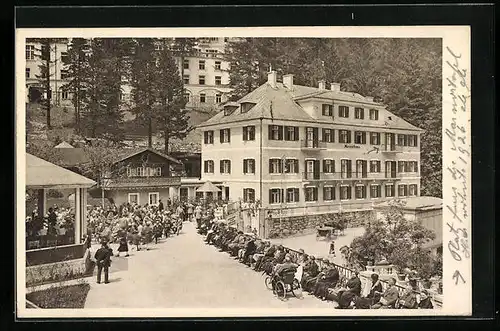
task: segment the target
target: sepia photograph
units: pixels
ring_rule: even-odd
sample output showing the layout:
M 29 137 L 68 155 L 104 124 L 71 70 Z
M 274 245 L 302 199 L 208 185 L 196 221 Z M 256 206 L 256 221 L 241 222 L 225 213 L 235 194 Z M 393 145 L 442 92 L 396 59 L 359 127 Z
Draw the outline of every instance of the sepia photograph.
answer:
M 239 28 L 141 30 L 104 29 L 102 34 L 84 29 L 19 29 L 16 38 L 18 160 L 17 209 L 17 310 L 22 317 L 198 316 L 405 315 L 467 314 L 471 308 L 470 225 L 470 149 L 469 30 L 457 27 L 359 28 L 298 28 L 288 30 Z

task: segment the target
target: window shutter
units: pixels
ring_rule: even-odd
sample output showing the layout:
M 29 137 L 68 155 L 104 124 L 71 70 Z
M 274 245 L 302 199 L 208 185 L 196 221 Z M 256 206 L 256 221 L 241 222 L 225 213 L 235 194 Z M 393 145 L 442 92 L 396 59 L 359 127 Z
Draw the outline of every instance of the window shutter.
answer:
M 295 173 L 299 173 L 299 162 L 296 158 L 294 161 L 295 168 L 294 166 L 295 170 Z
M 272 189 L 270 189 L 269 192 L 269 202 L 270 204 L 274 201 L 272 201 L 272 195 L 273 197 L 272 193 Z
M 227 134 L 228 138 L 227 136 L 227 142 L 230 143 L 231 139 L 231 135 L 230 131 L 231 133 L 230 129 L 227 129 Z
M 270 174 L 274 172 L 272 171 L 273 169 L 272 164 L 273 160 L 271 159 L 269 159 L 269 172 Z
M 208 171 L 208 161 L 205 160 L 204 163 L 204 172 L 207 173 Z
M 280 202 L 284 202 L 284 189 L 279 190 L 281 191 L 281 198 Z
M 207 133 L 205 130 L 204 135 L 204 144 L 207 144 L 208 131 Z
M 332 168 L 332 172 L 335 173 L 336 172 L 335 167 L 335 160 L 331 160 Z
M 314 163 L 314 175 L 315 179 L 319 179 L 315 177 L 319 176 L 320 168 L 320 162 L 319 160 L 315 160 Z
M 366 132 L 363 132 L 362 135 L 362 143 L 365 144 L 366 144 Z
M 300 189 L 296 188 L 294 190 L 294 197 L 296 202 L 299 202 L 300 199 L 299 190 Z
M 352 177 L 352 162 L 351 160 L 347 160 L 347 177 L 350 178 Z
M 324 159 L 323 162 L 323 173 L 326 173 L 326 167 L 327 169 L 326 161 L 328 160 Z
M 418 169 L 418 162 L 417 161 L 413 161 L 415 162 L 414 167 L 414 171 L 416 172 L 420 171 Z
M 283 126 L 278 126 L 278 140 L 283 140 Z
M 294 133 L 295 141 L 298 141 L 299 139 L 299 129 L 298 127 L 294 127 Z
M 347 143 L 351 143 L 351 131 L 347 130 L 346 133 L 347 131 Z
M 268 125 L 268 140 L 273 140 L 272 131 L 273 126 L 272 125 Z
M 228 173 L 231 173 L 231 161 L 229 161 L 231 160 L 227 161 L 228 165 Z
M 248 160 L 244 159 L 246 160 L 243 160 L 243 173 L 247 173 L 248 171 Z
M 220 132 L 220 143 L 223 143 L 223 131 L 225 131 L 221 129 Z
M 224 171 L 223 166 L 223 162 L 221 159 L 220 164 L 220 173 L 223 173 L 224 172 L 223 169 Z

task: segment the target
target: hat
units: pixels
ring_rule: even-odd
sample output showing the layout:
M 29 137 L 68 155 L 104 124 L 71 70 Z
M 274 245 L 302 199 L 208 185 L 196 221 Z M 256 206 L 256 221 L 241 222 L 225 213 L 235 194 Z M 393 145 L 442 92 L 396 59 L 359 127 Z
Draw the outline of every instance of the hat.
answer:
M 305 253 L 303 249 L 302 248 L 297 251 L 301 254 L 304 254 Z

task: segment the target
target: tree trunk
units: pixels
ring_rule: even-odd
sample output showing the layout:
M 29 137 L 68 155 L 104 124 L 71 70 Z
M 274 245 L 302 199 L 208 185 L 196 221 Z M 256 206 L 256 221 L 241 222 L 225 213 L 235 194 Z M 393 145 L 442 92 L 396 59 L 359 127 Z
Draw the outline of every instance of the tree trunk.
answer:
M 165 119 L 164 137 L 164 153 L 168 155 L 169 149 L 169 130 L 167 129 L 167 125 L 168 119 Z
M 47 54 L 46 65 L 46 86 L 47 98 L 46 115 L 47 129 L 50 130 L 51 128 L 51 97 L 52 97 L 50 89 L 50 43 L 47 43 L 46 47 L 48 48 Z
M 152 120 L 150 116 L 148 119 L 148 147 L 151 148 L 152 148 Z

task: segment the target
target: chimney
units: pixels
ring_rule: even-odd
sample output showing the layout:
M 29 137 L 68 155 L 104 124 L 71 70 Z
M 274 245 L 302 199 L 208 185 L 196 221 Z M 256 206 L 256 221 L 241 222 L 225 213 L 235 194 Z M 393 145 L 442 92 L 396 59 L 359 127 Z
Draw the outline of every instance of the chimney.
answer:
M 319 89 L 321 90 L 325 90 L 326 88 L 326 82 L 325 80 L 321 80 L 317 83 L 319 84 Z
M 331 91 L 340 91 L 340 85 L 342 84 L 338 83 L 333 83 L 332 81 L 331 86 Z
M 272 71 L 268 72 L 268 83 L 271 87 L 276 88 L 277 78 L 277 76 L 276 71 Z
M 283 75 L 283 85 L 287 88 L 291 90 L 293 87 L 293 74 L 285 74 L 287 75 Z

